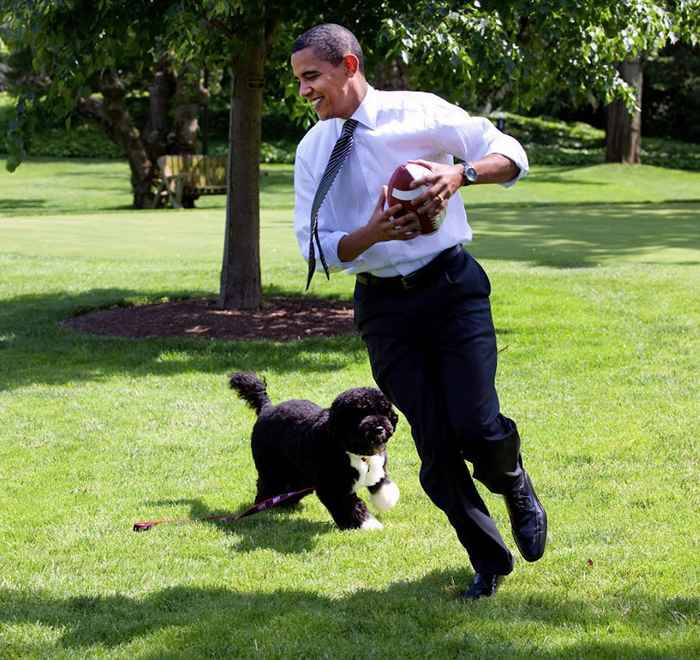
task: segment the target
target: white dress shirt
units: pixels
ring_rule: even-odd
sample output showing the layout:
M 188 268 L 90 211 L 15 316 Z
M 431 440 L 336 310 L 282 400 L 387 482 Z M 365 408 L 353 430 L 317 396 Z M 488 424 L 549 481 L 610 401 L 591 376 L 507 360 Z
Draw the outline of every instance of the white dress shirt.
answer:
M 338 244 L 342 237 L 368 223 L 383 187 L 397 166 L 415 158 L 452 165 L 453 155 L 469 163 L 492 153 L 506 155 L 521 169 L 517 177 L 502 185 L 511 186 L 528 171 L 528 160 L 523 148 L 515 139 L 501 132 L 486 118 L 471 117 L 464 110 L 432 94 L 420 92 L 385 92 L 369 87 L 365 98 L 351 117 L 359 122 L 354 134 L 353 147 L 326 198 L 319 212 L 319 237 L 329 269 L 352 273 L 369 272 L 380 277 L 406 275 L 426 264 L 438 253 L 452 246 L 471 241 L 472 233 L 460 195 L 454 195 L 449 200 L 445 219 L 437 232 L 404 241 L 399 240 L 377 243 L 350 262 L 341 262 L 338 256 Z M 315 193 L 345 120 L 334 118 L 316 123 L 298 144 L 294 172 L 295 201 L 294 228 L 302 255 L 308 257 L 311 206 Z

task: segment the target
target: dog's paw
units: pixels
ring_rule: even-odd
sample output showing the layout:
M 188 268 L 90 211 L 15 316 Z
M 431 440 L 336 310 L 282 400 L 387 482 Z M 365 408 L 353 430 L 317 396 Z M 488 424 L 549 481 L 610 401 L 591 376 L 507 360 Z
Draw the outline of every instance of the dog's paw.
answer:
M 370 515 L 361 525 L 361 529 L 370 530 L 379 530 L 383 529 L 383 525 L 377 519 Z
M 387 480 L 374 494 L 370 494 L 369 498 L 374 507 L 375 507 L 380 511 L 386 511 L 394 507 L 398 501 L 400 494 L 398 486 L 393 481 Z

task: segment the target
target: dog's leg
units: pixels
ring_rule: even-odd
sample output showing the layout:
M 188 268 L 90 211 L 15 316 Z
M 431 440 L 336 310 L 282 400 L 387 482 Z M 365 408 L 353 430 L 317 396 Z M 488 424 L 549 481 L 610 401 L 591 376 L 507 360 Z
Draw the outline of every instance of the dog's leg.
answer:
M 385 476 L 380 481 L 373 485 L 368 487 L 370 494 L 370 502 L 380 511 L 386 511 L 394 507 L 398 501 L 400 494 L 398 486 L 392 480 Z
M 266 483 L 260 476 L 258 476 L 257 483 L 257 490 L 255 500 L 256 504 L 257 503 L 275 495 L 280 493 L 273 492 L 273 488 Z
M 387 463 L 388 459 L 385 451 L 383 467 L 384 475 L 377 483 L 367 487 L 370 493 L 370 500 L 375 508 L 380 511 L 386 511 L 394 507 L 398 501 L 400 494 L 398 486 L 389 478 L 387 471 Z
M 253 457 L 258 474 L 257 482 L 256 503 L 271 497 L 302 489 L 310 485 L 305 482 L 287 466 L 275 462 L 275 458 L 261 452 L 256 452 Z M 296 498 L 292 498 L 280 506 L 293 507 L 303 496 Z
M 340 529 L 383 529 L 383 525 L 369 512 L 364 502 L 354 493 L 342 494 L 329 488 L 318 488 L 316 494 L 327 509 Z

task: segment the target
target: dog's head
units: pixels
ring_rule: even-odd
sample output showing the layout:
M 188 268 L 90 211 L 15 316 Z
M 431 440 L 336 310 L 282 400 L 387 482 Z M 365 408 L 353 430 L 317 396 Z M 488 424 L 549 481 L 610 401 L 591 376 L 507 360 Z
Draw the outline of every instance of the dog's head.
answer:
M 367 456 L 383 452 L 387 443 L 395 431 L 398 421 L 398 417 L 391 404 L 379 390 L 374 388 L 355 388 L 344 392 L 336 398 L 330 408 L 329 417 L 331 433 L 345 451 L 355 454 Z

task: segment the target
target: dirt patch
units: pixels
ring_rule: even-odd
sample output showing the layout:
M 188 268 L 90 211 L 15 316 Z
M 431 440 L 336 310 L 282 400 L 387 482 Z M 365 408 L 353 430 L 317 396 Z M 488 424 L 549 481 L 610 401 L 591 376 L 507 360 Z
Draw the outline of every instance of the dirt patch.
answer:
M 91 334 L 137 338 L 162 337 L 201 337 L 209 339 L 236 340 L 265 340 L 290 341 L 313 337 L 329 337 L 354 333 L 352 304 L 348 302 L 305 298 L 270 297 L 264 300 L 261 309 L 257 311 L 225 310 L 217 309 L 216 300 L 194 299 L 128 307 L 118 307 L 86 313 L 64 321 L 63 325 L 77 331 Z

